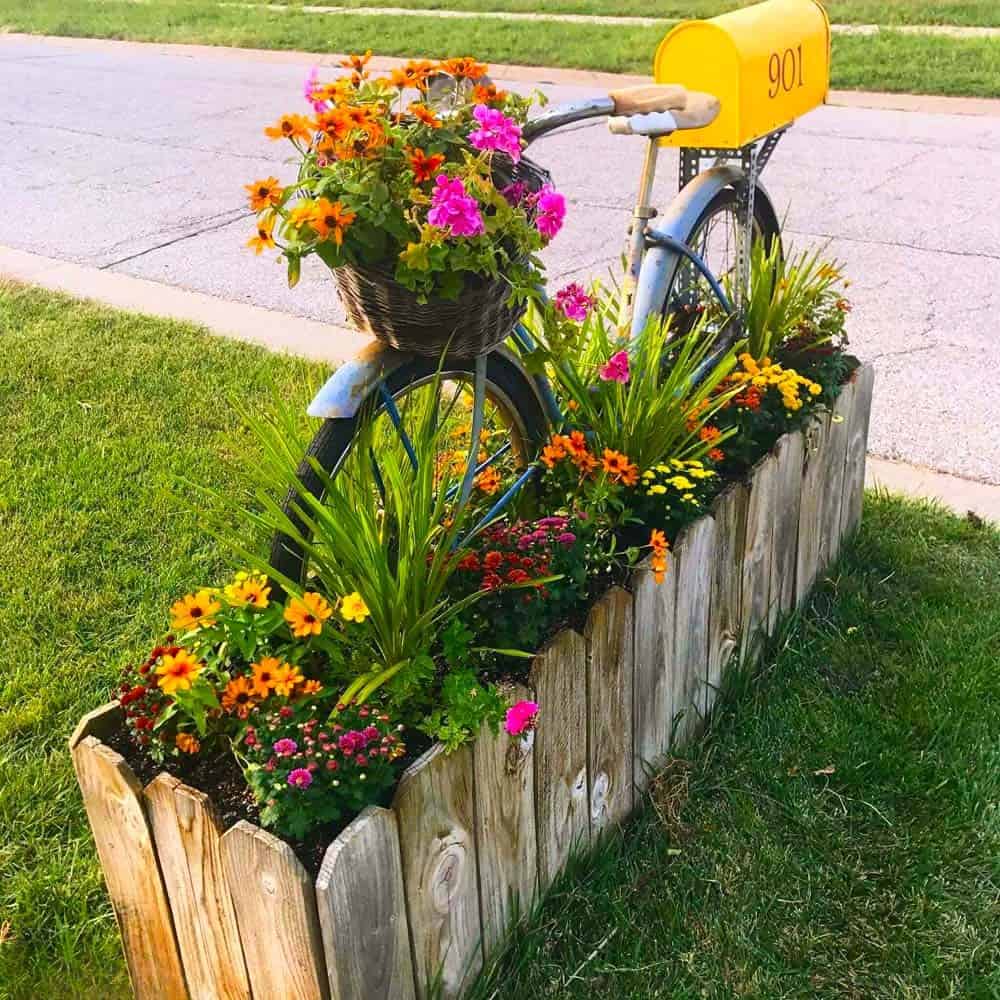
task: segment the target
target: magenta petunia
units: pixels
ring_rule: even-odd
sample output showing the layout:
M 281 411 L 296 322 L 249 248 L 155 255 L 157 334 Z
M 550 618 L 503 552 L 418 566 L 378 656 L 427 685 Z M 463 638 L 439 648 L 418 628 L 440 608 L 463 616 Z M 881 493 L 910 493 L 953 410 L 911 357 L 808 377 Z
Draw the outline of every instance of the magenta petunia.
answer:
M 297 768 L 290 772 L 287 779 L 288 784 L 299 789 L 306 789 L 312 784 L 313 780 L 312 772 L 305 768 Z
M 576 282 L 572 282 L 561 289 L 555 295 L 554 302 L 556 309 L 561 312 L 569 319 L 578 322 L 584 321 L 595 303 L 593 298 L 587 294 L 583 286 Z
M 611 357 L 605 365 L 601 366 L 599 373 L 600 378 L 605 381 L 615 381 L 623 385 L 628 383 L 630 377 L 628 352 L 623 350 L 618 352 Z
M 484 233 L 484 224 L 477 201 L 467 194 L 460 178 L 451 179 L 446 174 L 439 174 L 435 180 L 435 187 L 432 197 L 432 206 L 428 214 L 427 220 L 430 225 L 446 230 L 451 236 L 470 237 Z
M 474 107 L 473 115 L 480 127 L 468 135 L 469 143 L 478 150 L 499 151 L 507 154 L 516 163 L 521 159 L 521 127 L 515 121 L 496 109 L 481 104 Z
M 535 223 L 537 229 L 545 238 L 550 240 L 558 234 L 562 227 L 566 213 L 565 197 L 550 185 L 545 185 L 537 195 Z
M 277 741 L 273 746 L 273 752 L 278 756 L 290 756 L 296 753 L 298 746 L 296 742 L 289 738 L 284 738 Z
M 532 701 L 520 701 L 511 707 L 506 714 L 505 729 L 509 735 L 519 735 L 525 731 L 534 727 L 536 722 L 539 709 L 538 704 Z

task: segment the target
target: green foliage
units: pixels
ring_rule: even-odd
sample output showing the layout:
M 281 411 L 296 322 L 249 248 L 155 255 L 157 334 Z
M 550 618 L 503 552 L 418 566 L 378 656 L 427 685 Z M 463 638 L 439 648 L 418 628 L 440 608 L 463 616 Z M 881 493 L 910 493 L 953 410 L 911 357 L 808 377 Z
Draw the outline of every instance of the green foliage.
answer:
M 843 333 L 843 311 L 837 306 L 844 301 L 842 295 L 843 280 L 838 264 L 825 261 L 821 249 L 802 252 L 792 257 L 784 257 L 780 241 L 775 240 L 767 250 L 762 241 L 755 241 L 751 251 L 751 280 L 744 318 L 747 353 L 757 362 L 772 356 L 792 341 L 803 351 L 813 350 L 841 337 Z M 727 289 L 732 296 L 732 280 L 726 280 Z
M 599 456 L 604 448 L 619 452 L 643 469 L 669 458 L 699 459 L 720 441 L 704 441 L 699 433 L 728 398 L 720 385 L 734 366 L 738 345 L 730 348 L 704 372 L 700 371 L 712 357 L 713 340 L 705 334 L 705 320 L 699 322 L 690 333 L 672 336 L 669 322 L 653 315 L 634 341 L 617 325 L 618 297 L 596 287 L 596 303 L 580 325 L 566 318 L 553 302 L 535 307 L 529 323 L 539 345 L 532 359 L 534 364 L 545 363 L 570 409 L 568 423 L 586 429 L 593 451 Z M 602 369 L 624 350 L 628 356 L 627 377 L 624 382 L 602 376 Z M 698 373 L 701 381 L 691 384 Z

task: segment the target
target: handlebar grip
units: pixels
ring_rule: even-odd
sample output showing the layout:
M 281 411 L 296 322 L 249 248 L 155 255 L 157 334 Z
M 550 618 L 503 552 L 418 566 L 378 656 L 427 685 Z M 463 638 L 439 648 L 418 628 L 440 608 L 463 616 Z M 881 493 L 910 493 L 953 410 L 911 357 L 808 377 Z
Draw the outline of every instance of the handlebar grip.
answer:
M 622 116 L 670 111 L 683 109 L 686 105 L 687 90 L 683 86 L 675 84 L 651 84 L 609 91 L 609 96 L 614 104 L 614 115 Z

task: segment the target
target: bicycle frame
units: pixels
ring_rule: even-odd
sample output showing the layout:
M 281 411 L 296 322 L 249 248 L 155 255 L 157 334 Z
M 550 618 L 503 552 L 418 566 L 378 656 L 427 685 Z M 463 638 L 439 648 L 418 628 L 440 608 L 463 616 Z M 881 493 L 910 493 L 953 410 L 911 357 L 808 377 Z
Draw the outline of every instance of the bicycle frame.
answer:
M 684 242 L 704 210 L 718 193 L 728 187 L 754 190 L 741 197 L 741 208 L 747 210 L 747 228 L 752 225 L 753 199 L 759 185 L 759 175 L 780 133 L 766 138 L 758 157 L 756 149 L 737 151 L 743 161 L 740 167 L 724 162 L 727 151 L 697 150 L 694 162 L 699 167 L 702 156 L 713 156 L 717 165 L 703 171 L 691 171 L 691 159 L 682 157 L 680 191 L 660 218 L 650 203 L 660 147 L 656 137 L 648 140 L 626 248 L 626 265 L 620 319 L 621 326 L 629 328 L 633 340 L 640 335 L 650 316 L 661 313 L 682 261 L 689 261 L 704 278 L 726 315 L 733 315 L 734 304 L 699 254 Z M 408 355 L 376 341 L 331 376 L 307 409 L 310 416 L 335 419 L 353 417 L 372 392 L 381 392 L 384 407 L 406 447 L 408 442 L 394 402 L 385 387 L 385 377 L 409 359 Z M 603 97 L 551 109 L 525 127 L 524 136 L 528 141 L 566 125 L 613 113 L 614 101 Z M 542 374 L 529 377 L 551 426 L 559 427 L 564 419 L 550 381 Z M 536 471 L 530 466 L 491 508 L 467 538 L 476 534 L 505 508 Z M 474 427 L 481 425 L 485 401 L 486 356 L 476 359 L 473 405 Z M 499 456 L 494 455 L 481 464 L 476 461 L 478 434 L 473 435 L 468 467 L 459 489 L 463 500 L 468 498 L 475 476 Z M 530 352 L 535 345 L 530 332 L 519 323 L 511 335 L 522 350 Z M 750 250 L 746 247 L 738 251 L 738 288 L 749 276 L 742 272 Z M 713 351 L 702 365 L 697 377 L 714 365 L 721 351 Z M 506 347 L 500 347 L 517 364 L 517 356 Z M 722 344 L 721 353 L 730 345 Z

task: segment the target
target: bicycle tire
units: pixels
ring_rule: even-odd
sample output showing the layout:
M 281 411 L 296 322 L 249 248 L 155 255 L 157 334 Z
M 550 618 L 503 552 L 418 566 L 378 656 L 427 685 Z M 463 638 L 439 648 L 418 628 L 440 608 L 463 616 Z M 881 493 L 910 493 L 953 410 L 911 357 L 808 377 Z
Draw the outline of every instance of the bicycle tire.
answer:
M 522 369 L 502 354 L 493 351 L 487 356 L 486 389 L 488 397 L 498 402 L 521 424 L 517 429 L 526 450 L 525 461 L 531 461 L 544 441 L 548 431 L 548 421 L 532 384 Z M 379 391 L 376 386 L 352 418 L 326 418 L 312 440 L 298 469 L 299 482 L 314 496 L 322 496 L 321 481 L 310 459 L 314 459 L 328 476 L 333 476 L 349 452 L 363 421 L 374 419 L 384 408 L 378 400 Z M 394 399 L 399 399 L 410 389 L 423 385 L 438 375 L 440 363 L 436 360 L 415 357 L 386 376 L 385 385 Z M 306 568 L 301 547 L 285 535 L 277 534 L 271 542 L 270 564 L 289 579 L 303 582 Z M 471 380 L 475 372 L 475 359 L 447 358 L 440 372 L 442 379 L 465 377 Z M 293 489 L 286 498 L 282 508 L 294 519 L 292 507 L 298 494 Z
M 682 240 L 687 246 L 696 249 L 695 244 L 699 233 L 713 217 L 729 210 L 734 216 L 738 213 L 738 193 L 735 187 L 725 187 L 716 193 L 704 208 Z M 754 212 L 755 236 L 764 241 L 766 250 L 770 251 L 775 239 L 781 240 L 780 224 L 772 204 L 765 191 L 758 186 L 754 193 Z M 685 266 L 694 269 L 690 262 L 681 262 L 676 270 L 664 301 L 663 315 L 677 314 L 679 310 L 676 301 L 678 284 L 681 280 Z

